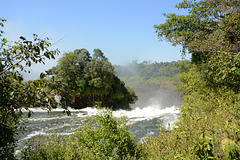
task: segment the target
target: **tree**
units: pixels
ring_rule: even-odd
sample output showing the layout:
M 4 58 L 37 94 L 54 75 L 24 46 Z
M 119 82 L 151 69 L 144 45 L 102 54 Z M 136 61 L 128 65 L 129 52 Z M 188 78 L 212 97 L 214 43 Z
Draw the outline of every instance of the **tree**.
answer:
M 118 79 L 115 73 L 113 66 L 104 55 L 104 53 L 99 49 L 94 49 L 94 53 L 92 57 L 86 49 L 76 49 L 75 51 L 66 53 L 64 55 L 58 62 L 57 66 L 49 70 L 48 73 L 56 76 L 54 77 L 61 81 L 62 87 L 63 88 L 60 94 L 65 98 L 67 102 L 71 107 L 78 108 L 83 108 L 87 106 L 92 106 L 96 105 L 96 102 L 100 103 L 104 106 L 109 107 L 113 107 L 113 109 L 121 108 L 125 108 L 130 109 L 129 104 L 135 102 L 136 98 L 135 92 L 130 90 L 132 89 L 127 89 L 124 83 Z M 118 92 L 120 94 L 115 94 Z
M 104 55 L 100 49 L 95 49 L 94 52 L 92 59 L 87 65 L 84 71 L 85 74 L 84 75 L 92 91 L 93 97 L 95 100 L 100 101 L 101 98 L 99 97 L 104 97 L 110 93 L 112 89 L 113 80 L 114 74 L 114 68 L 112 65 Z M 94 98 L 100 98 L 99 100 Z
M 183 51 L 189 50 L 188 51 L 193 54 L 197 54 L 210 53 L 218 53 L 222 51 L 226 52 L 229 54 L 234 55 L 240 51 L 240 11 L 240 4 L 239 0 L 209 0 L 193 1 L 185 0 L 177 5 L 175 6 L 179 9 L 188 9 L 188 15 L 164 14 L 167 19 L 165 23 L 159 25 L 155 25 L 154 27 L 160 39 L 164 38 L 168 41 L 175 45 L 183 45 Z
M 204 73 L 206 79 L 214 86 L 220 86 L 224 84 L 236 91 L 240 91 L 238 78 L 229 78 L 232 77 L 239 77 L 240 73 L 238 72 L 240 64 L 239 62 L 240 42 L 240 0 L 211 0 L 191 1 L 185 0 L 177 5 L 175 6 L 179 9 L 188 9 L 188 15 L 164 14 L 167 18 L 166 22 L 162 24 L 154 26 L 158 34 L 159 38 L 163 38 L 175 45 L 182 45 L 184 51 L 188 50 L 192 55 L 192 62 L 198 65 Z M 213 64 L 219 64 L 217 65 L 211 65 Z M 227 66 L 229 67 L 222 67 Z
M 27 67 L 30 67 L 32 63 L 43 63 L 46 58 L 50 59 L 55 57 L 53 56 L 59 52 L 57 50 L 51 51 L 48 49 L 51 45 L 48 38 L 42 39 L 38 38 L 38 36 L 34 34 L 33 36 L 34 40 L 32 41 L 27 40 L 26 38 L 21 36 L 19 41 L 15 42 L 10 42 L 5 38 L 2 37 L 3 31 L 0 31 L 0 95 L 1 99 L 0 100 L 0 158 L 3 159 L 8 158 L 13 159 L 14 148 L 15 142 L 15 136 L 19 130 L 18 123 L 19 125 L 19 120 L 22 114 L 21 109 L 23 108 L 27 109 L 32 105 L 42 105 L 50 103 L 46 99 L 47 94 L 42 89 L 44 85 L 42 81 L 28 82 L 23 83 L 23 77 L 19 71 L 27 71 Z M 3 27 L 6 20 L 4 19 L 0 19 L 0 26 Z

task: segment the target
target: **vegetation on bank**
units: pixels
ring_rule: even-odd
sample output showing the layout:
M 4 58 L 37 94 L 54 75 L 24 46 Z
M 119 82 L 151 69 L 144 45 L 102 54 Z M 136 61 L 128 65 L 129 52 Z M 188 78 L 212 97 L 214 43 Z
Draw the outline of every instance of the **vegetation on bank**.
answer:
M 32 63 L 43 63 L 46 58 L 48 59 L 53 58 L 59 52 L 56 50 L 49 50 L 50 43 L 48 42 L 48 38 L 42 39 L 37 36 L 38 35 L 33 35 L 33 41 L 30 41 L 23 37 L 20 37 L 20 40 L 16 42 L 10 42 L 2 36 L 3 32 L 4 31 L 0 30 L 0 159 L 14 159 L 14 148 L 16 144 L 15 138 L 21 128 L 19 128 L 20 119 L 22 114 L 21 111 L 22 108 L 27 108 L 31 106 L 46 105 L 50 102 L 46 98 L 46 93 L 43 89 L 42 91 L 43 85 L 47 85 L 44 83 L 39 83 L 38 81 L 32 82 L 28 82 L 24 83 L 23 78 L 19 71 L 28 71 L 24 66 L 30 67 Z M 3 23 L 7 20 L 0 18 L 0 26 L 3 27 Z
M 143 144 L 138 144 L 130 134 L 127 129 L 126 123 L 124 119 L 119 120 L 113 117 L 110 111 L 104 112 L 90 119 L 87 124 L 83 124 L 83 128 L 71 136 L 62 138 L 57 135 L 55 136 L 47 137 L 48 141 L 40 141 L 29 145 L 23 152 L 23 159 L 83 159 L 87 158 L 92 159 L 240 159 L 240 87 L 240 8 L 240 0 L 204 0 L 192 1 L 185 0 L 175 6 L 179 9 L 188 9 L 188 15 L 165 14 L 167 19 L 165 23 L 155 26 L 156 31 L 160 39 L 164 39 L 170 42 L 174 45 L 182 45 L 184 54 L 190 53 L 192 57 L 191 63 L 184 65 L 183 68 L 185 72 L 180 74 L 177 90 L 182 94 L 183 104 L 180 109 L 181 115 L 179 120 L 173 129 L 169 129 L 162 133 L 160 128 L 159 136 L 154 138 L 150 136 L 144 140 Z M 42 81 L 29 83 L 30 87 L 37 87 L 33 92 L 22 83 L 22 77 L 13 70 L 16 67 L 20 67 L 18 61 L 26 62 L 26 65 L 31 65 L 29 59 L 35 62 L 41 62 L 43 57 L 54 57 L 55 52 L 48 51 L 44 47 L 50 44 L 46 41 L 35 39 L 36 43 L 29 42 L 22 37 L 20 42 L 14 46 L 7 48 L 6 43 L 6 39 L 1 38 L 1 63 L 0 70 L 1 90 L 0 135 L 1 141 L 0 151 L 2 159 L 6 158 L 13 159 L 14 139 L 19 121 L 18 113 L 12 110 L 21 107 L 27 107 L 30 103 L 31 97 L 36 97 L 40 100 L 47 90 L 43 90 L 39 85 L 46 85 L 47 83 L 41 84 Z M 49 103 L 36 100 L 40 104 Z M 56 71 L 56 74 L 61 74 Z
M 167 19 L 165 23 L 159 25 L 155 25 L 156 31 L 160 39 L 164 39 L 170 42 L 174 45 L 183 45 L 183 53 L 189 52 L 192 56 L 192 63 L 185 67 L 185 72 L 180 75 L 180 82 L 177 89 L 183 96 L 183 106 L 180 108 L 181 116 L 174 129 L 162 134 L 155 138 L 149 137 L 144 144 L 148 153 L 147 157 L 150 159 L 240 159 L 240 108 L 239 104 L 240 92 L 240 80 L 239 82 L 240 73 L 240 0 L 213 0 L 189 1 L 185 0 L 175 6 L 179 9 L 188 9 L 188 15 L 165 14 Z

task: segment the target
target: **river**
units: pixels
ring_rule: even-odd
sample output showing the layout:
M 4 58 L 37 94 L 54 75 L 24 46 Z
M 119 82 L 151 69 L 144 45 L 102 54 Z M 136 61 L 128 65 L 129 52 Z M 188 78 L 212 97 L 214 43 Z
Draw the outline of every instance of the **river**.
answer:
M 29 108 L 33 112 L 31 118 L 25 118 L 25 128 L 24 132 L 19 134 L 17 138 L 18 140 L 18 146 L 15 152 L 17 154 L 19 154 L 21 148 L 23 148 L 26 142 L 30 139 L 36 136 L 41 135 L 45 135 L 53 131 L 53 130 L 57 132 L 61 135 L 72 134 L 76 128 L 80 128 L 80 124 L 78 123 L 78 119 L 84 117 L 93 115 L 98 113 L 98 109 L 92 107 L 88 107 L 83 109 L 77 110 L 69 108 L 71 112 L 71 116 L 68 116 L 65 112 L 64 114 L 62 109 L 54 109 L 49 113 L 41 108 Z M 149 135 L 152 136 L 158 136 L 158 127 L 162 122 L 165 124 L 170 124 L 171 128 L 178 119 L 179 111 L 176 106 L 163 107 L 156 105 L 149 105 L 141 108 L 137 107 L 129 111 L 121 110 L 113 111 L 113 115 L 117 117 L 123 116 L 127 116 L 128 122 L 131 126 L 129 129 L 136 139 L 136 140 L 140 142 Z

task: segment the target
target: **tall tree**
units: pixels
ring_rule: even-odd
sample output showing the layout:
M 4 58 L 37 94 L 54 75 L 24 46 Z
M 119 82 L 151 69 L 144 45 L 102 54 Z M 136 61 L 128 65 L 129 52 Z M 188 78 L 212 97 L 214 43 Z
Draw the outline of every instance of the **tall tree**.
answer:
M 57 76 L 55 77 L 64 82 L 66 89 L 70 89 L 68 90 L 73 92 L 73 94 L 74 94 L 78 92 L 84 91 L 85 88 L 84 83 L 84 78 L 83 80 L 84 74 L 83 76 L 84 69 L 86 66 L 89 61 L 90 63 L 91 57 L 89 53 L 86 49 L 79 49 L 72 52 L 68 52 L 64 53 L 63 57 L 59 59 L 58 64 L 56 67 L 54 67 L 51 69 L 54 75 L 55 75 Z
M 33 35 L 34 40 L 32 41 L 27 40 L 26 38 L 21 36 L 19 41 L 15 42 L 10 42 L 5 38 L 3 36 L 3 32 L 4 31 L 0 30 L 0 98 L 0 159 L 13 159 L 14 148 L 15 142 L 15 136 L 18 132 L 19 119 L 22 115 L 21 108 L 26 108 L 26 109 L 32 105 L 42 105 L 50 103 L 46 99 L 46 94 L 44 90 L 42 90 L 44 84 L 40 81 L 36 81 L 33 83 L 29 82 L 23 83 L 23 76 L 19 72 L 19 70 L 26 72 L 28 67 L 30 67 L 32 63 L 43 63 L 46 58 L 50 59 L 54 57 L 58 52 L 57 50 L 52 51 L 48 49 L 51 45 L 48 38 L 40 39 L 37 35 Z M 3 27 L 4 25 L 5 19 L 0 19 L 0 26 Z
M 162 24 L 154 26 L 159 38 L 163 38 L 175 45 L 182 45 L 184 51 L 188 50 L 192 55 L 192 62 L 199 64 L 205 64 L 203 65 L 198 65 L 201 69 L 206 79 L 211 85 L 216 87 L 225 85 L 235 91 L 240 91 L 239 84 L 240 86 L 239 75 L 240 77 L 239 69 L 240 65 L 239 61 L 240 43 L 240 0 L 234 0 L 198 0 L 191 1 L 185 0 L 177 5 L 175 6 L 179 9 L 188 9 L 188 15 L 164 14 L 167 18 L 166 22 Z M 229 67 L 222 67 L 227 66 Z
M 192 0 L 183 0 L 183 2 L 175 6 L 179 9 L 187 9 L 189 14 L 185 15 L 169 14 L 164 14 L 167 19 L 165 23 L 159 25 L 155 25 L 154 27 L 160 39 L 164 38 L 168 41 L 175 45 L 182 45 L 184 51 L 188 50 L 189 52 L 194 54 L 203 53 L 219 53 L 220 51 L 224 51 L 230 54 L 234 55 L 240 51 L 240 1 L 238 0 Z

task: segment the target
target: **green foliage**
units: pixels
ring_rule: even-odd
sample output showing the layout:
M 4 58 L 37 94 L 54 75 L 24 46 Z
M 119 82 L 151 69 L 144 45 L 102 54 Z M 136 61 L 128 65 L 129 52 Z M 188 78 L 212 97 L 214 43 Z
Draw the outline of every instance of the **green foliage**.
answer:
M 195 154 L 201 159 L 214 159 L 214 148 L 213 139 L 211 137 L 203 135 L 201 135 L 201 136 L 198 140 L 198 142 L 194 147 Z
M 185 62 L 188 63 L 187 60 L 182 60 L 184 61 L 180 61 L 174 62 L 176 61 L 170 62 L 157 62 L 153 63 L 145 61 L 144 61 L 141 63 L 137 63 L 137 61 L 133 61 L 133 62 L 128 64 L 125 66 L 115 66 L 115 68 L 116 72 L 119 77 L 131 77 L 138 76 L 144 78 L 144 80 L 147 80 L 151 78 L 166 77 L 173 77 L 180 73 L 181 73 L 181 69 L 178 65 Z
M 239 83 L 240 85 L 240 53 L 237 54 L 233 56 L 228 55 L 230 54 L 225 53 L 221 53 L 219 54 L 215 54 L 209 58 L 205 65 L 202 65 L 202 71 L 208 82 L 212 87 L 224 86 L 229 89 L 236 91 L 234 92 L 239 92 L 240 90 Z
M 141 146 L 137 145 L 127 128 L 125 119 L 117 119 L 112 116 L 112 112 L 108 110 L 88 119 L 82 123 L 82 128 L 71 136 L 52 135 L 31 144 L 23 150 L 23 159 L 149 159 L 240 159 L 240 81 L 239 77 L 240 65 L 240 37 L 240 0 L 202 0 L 194 1 L 184 0 L 175 7 L 179 9 L 188 9 L 188 15 L 164 14 L 167 19 L 165 23 L 154 26 L 160 39 L 164 38 L 174 45 L 183 45 L 183 55 L 187 51 L 192 54 L 192 63 L 177 62 L 177 67 L 171 63 L 152 63 L 144 62 L 139 64 L 135 61 L 127 67 L 128 73 L 121 72 L 121 67 L 116 66 L 117 73 L 127 79 L 135 85 L 168 84 L 170 77 L 175 81 L 175 75 L 183 71 L 180 76 L 177 90 L 182 96 L 183 104 L 180 109 L 180 119 L 172 129 L 159 127 L 159 137 L 148 137 Z M 22 36 L 15 46 L 8 47 L 6 38 L 1 38 L 0 78 L 1 82 L 1 118 L 0 124 L 1 134 L 1 159 L 5 156 L 12 158 L 13 154 L 7 155 L 12 152 L 14 144 L 13 134 L 16 135 L 19 115 L 12 110 L 26 105 L 37 93 L 28 89 L 39 91 L 39 97 L 46 96 L 41 92 L 41 88 L 52 90 L 62 94 L 70 103 L 82 106 L 101 101 L 103 105 L 112 106 L 133 103 L 136 97 L 134 92 L 130 89 L 118 78 L 114 74 L 114 68 L 101 51 L 96 48 L 92 57 L 86 49 L 82 49 L 67 53 L 60 60 L 57 66 L 47 72 L 51 75 L 56 75 L 58 82 L 52 76 L 49 80 L 51 87 L 38 87 L 41 81 L 22 84 L 22 77 L 15 71 L 16 67 L 24 70 L 20 63 L 25 62 L 24 65 L 30 66 L 32 62 L 43 62 L 43 57 L 50 58 L 54 53 L 47 50 L 50 44 L 45 40 L 41 40 L 35 35 L 34 42 L 28 41 Z M 1 19 L 0 23 L 2 27 L 5 20 Z M 79 105 L 75 102 L 86 102 Z M 133 82 L 136 78 L 138 82 Z M 42 102 L 35 101 L 39 104 Z
M 225 158 L 228 159 L 235 157 L 233 158 L 239 158 L 240 154 L 239 153 L 240 149 L 239 151 L 239 147 L 235 142 L 235 141 L 228 139 L 224 139 L 222 142 L 222 146 Z
M 179 80 L 177 80 L 178 75 L 182 72 L 182 66 L 185 66 L 190 62 L 186 60 L 181 60 L 183 61 L 163 62 L 159 62 L 152 63 L 145 61 L 141 63 L 137 63 L 137 61 L 133 61 L 133 62 L 125 66 L 115 66 L 115 69 L 118 76 L 129 86 L 130 86 L 136 90 L 150 88 L 148 87 L 153 86 L 163 88 L 174 89 L 174 83 Z
M 33 105 L 35 106 L 48 104 L 49 103 L 46 99 L 46 94 L 42 88 L 45 86 L 42 80 L 31 82 L 23 82 L 23 78 L 19 71 L 27 71 L 25 67 L 30 67 L 32 63 L 44 63 L 45 58 L 54 58 L 54 55 L 58 53 L 58 51 L 51 51 L 48 49 L 52 44 L 48 42 L 48 38 L 44 39 L 40 39 L 37 35 L 33 35 L 33 41 L 30 41 L 23 37 L 20 37 L 20 40 L 16 42 L 10 42 L 5 38 L 2 37 L 3 31 L 1 31 L 0 38 L 0 104 L 0 158 L 4 159 L 8 158 L 13 160 L 13 156 L 15 144 L 15 136 L 21 128 L 18 127 L 19 119 L 22 115 L 21 108 L 27 108 Z M 0 19 L 0 26 L 3 27 L 3 23 L 7 20 L 3 19 Z
M 229 1 L 227 0 L 208 0 L 193 1 L 183 0 L 183 2 L 175 6 L 180 9 L 188 9 L 188 15 L 165 14 L 167 18 L 166 22 L 155 27 L 158 34 L 159 38 L 163 38 L 175 45 L 182 45 L 184 50 L 188 50 L 192 55 L 192 63 L 185 68 L 185 72 L 180 75 L 180 81 L 177 89 L 180 94 L 182 94 L 183 104 L 180 109 L 181 115 L 179 120 L 172 130 L 168 130 L 164 133 L 160 132 L 159 137 L 154 138 L 148 137 L 143 145 L 148 159 L 240 159 L 240 119 L 239 115 L 240 111 L 239 105 L 240 99 L 239 88 L 240 84 L 239 77 L 239 53 L 240 49 L 239 44 L 239 14 L 240 1 L 236 0 Z
M 144 143 L 145 151 L 147 154 L 148 159 L 239 159 L 240 144 L 239 141 L 240 126 L 239 119 L 239 95 L 230 90 L 228 90 L 223 86 L 217 88 L 209 86 L 207 81 L 199 68 L 194 64 L 189 71 L 181 74 L 178 90 L 183 96 L 183 104 L 185 105 L 180 108 L 181 115 L 180 119 L 172 130 L 166 130 L 164 134 L 160 131 L 159 137 L 155 138 L 149 137 Z M 225 144 L 229 141 L 230 145 Z M 224 148 L 227 146 L 228 149 Z
M 86 49 L 81 49 L 66 53 L 59 61 L 57 66 L 52 68 L 48 72 L 49 75 L 54 75 L 57 80 L 61 82 L 62 86 L 59 87 L 57 92 L 63 96 L 67 102 L 69 106 L 76 108 L 82 108 L 88 106 L 92 106 L 96 105 L 96 102 L 101 102 L 102 105 L 112 107 L 113 109 L 117 109 L 122 108 L 129 109 L 129 104 L 134 103 L 137 98 L 133 90 L 125 86 L 124 82 L 122 81 L 115 75 L 114 68 L 108 60 L 100 49 L 95 49 L 92 58 Z
M 134 137 L 129 133 L 128 129 L 128 125 L 126 125 L 126 118 L 123 117 L 119 119 L 113 116 L 111 110 L 101 110 L 97 115 L 89 117 L 86 119 L 81 121 L 81 128 L 72 135 L 68 136 L 61 136 L 57 134 L 51 134 L 47 136 L 45 140 L 39 139 L 39 141 L 33 144 L 29 143 L 28 147 L 24 148 L 22 152 L 22 159 L 62 159 L 66 160 L 71 159 L 132 159 L 139 159 L 141 155 L 141 150 L 139 145 L 135 141 Z
M 177 5 L 175 6 L 179 9 L 188 9 L 188 15 L 164 14 L 167 19 L 165 23 L 158 25 L 154 26 L 158 35 L 160 39 L 164 38 L 168 41 L 175 45 L 183 45 L 183 51 L 189 50 L 188 51 L 196 53 L 201 54 L 205 52 L 212 53 L 218 53 L 223 50 L 231 54 L 235 54 L 235 53 L 240 51 L 239 36 L 240 38 L 240 28 L 239 24 L 240 20 L 239 16 L 240 10 L 239 11 L 240 4 L 239 0 L 207 0 L 193 1 L 185 0 Z

